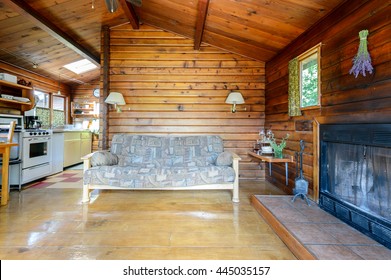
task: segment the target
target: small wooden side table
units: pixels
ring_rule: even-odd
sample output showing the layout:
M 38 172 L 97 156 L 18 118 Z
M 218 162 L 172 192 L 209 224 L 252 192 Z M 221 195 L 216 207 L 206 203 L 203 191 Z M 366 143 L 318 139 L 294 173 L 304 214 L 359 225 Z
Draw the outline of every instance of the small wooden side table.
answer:
M 288 163 L 293 162 L 293 157 L 288 155 L 283 158 L 276 158 L 272 156 L 259 155 L 253 152 L 248 152 L 249 155 L 262 161 L 268 162 L 269 164 L 269 175 L 272 176 L 272 163 L 285 163 L 285 169 L 286 185 L 288 185 Z

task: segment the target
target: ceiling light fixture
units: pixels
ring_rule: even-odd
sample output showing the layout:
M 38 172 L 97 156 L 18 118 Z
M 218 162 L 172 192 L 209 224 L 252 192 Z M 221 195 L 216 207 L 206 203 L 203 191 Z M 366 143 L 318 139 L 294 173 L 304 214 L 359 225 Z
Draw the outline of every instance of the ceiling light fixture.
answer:
M 106 6 L 110 13 L 115 13 L 118 8 L 118 1 L 116 0 L 105 0 Z
M 60 75 L 59 73 L 58 84 L 58 88 L 57 95 L 61 95 L 60 84 Z

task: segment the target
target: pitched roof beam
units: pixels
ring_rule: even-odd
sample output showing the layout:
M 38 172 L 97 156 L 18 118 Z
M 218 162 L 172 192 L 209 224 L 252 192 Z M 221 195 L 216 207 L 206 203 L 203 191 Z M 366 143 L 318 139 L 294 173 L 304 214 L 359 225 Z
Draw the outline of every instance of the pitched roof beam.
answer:
M 76 41 L 70 36 L 46 18 L 24 1 L 18 0 L 4 0 L 3 2 L 8 6 L 21 15 L 25 16 L 29 19 L 36 25 L 42 29 L 55 38 L 67 47 L 71 49 L 77 53 L 84 58 L 89 60 L 97 66 L 100 66 L 100 58 L 94 55 L 88 50 L 83 46 Z
M 204 28 L 206 20 L 209 2 L 209 0 L 199 0 L 198 3 L 198 9 L 197 16 L 195 33 L 194 42 L 194 48 L 195 50 L 199 50 L 201 45 Z
M 125 14 L 127 18 L 128 18 L 133 29 L 139 29 L 139 20 L 137 15 L 132 5 L 132 4 L 125 0 L 120 0 L 120 3 Z

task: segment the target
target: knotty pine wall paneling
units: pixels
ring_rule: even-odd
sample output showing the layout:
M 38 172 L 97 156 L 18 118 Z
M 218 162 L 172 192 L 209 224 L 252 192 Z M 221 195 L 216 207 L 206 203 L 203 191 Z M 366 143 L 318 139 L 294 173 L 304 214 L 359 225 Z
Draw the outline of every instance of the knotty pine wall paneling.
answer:
M 266 112 L 265 127 L 273 130 L 276 136 L 280 138 L 287 133 L 291 134 L 287 144 L 286 152 L 291 155 L 300 150 L 299 143 L 300 139 L 304 139 L 306 143 L 303 162 L 304 166 L 304 176 L 310 183 L 310 192 L 317 201 L 318 184 L 318 176 L 317 139 L 316 130 L 311 129 L 319 123 L 354 122 L 386 122 L 391 123 L 391 51 L 391 8 L 388 1 L 377 0 L 369 1 L 347 1 L 325 19 L 306 32 L 271 61 L 266 64 Z M 303 115 L 298 117 L 288 117 L 288 61 L 319 43 L 322 43 L 321 50 L 321 108 L 302 111 Z M 357 52 L 359 43 L 358 32 L 364 29 L 369 29 L 368 48 L 372 58 L 372 64 L 375 70 L 373 74 L 361 75 L 356 78 L 349 74 L 353 58 Z M 273 168 L 273 179 L 267 175 L 266 179 L 288 192 L 292 192 L 295 176 L 295 164 L 289 164 L 289 187 L 285 187 L 284 166 L 275 164 Z
M 194 40 L 144 25 L 138 30 L 132 30 L 131 25 L 123 25 L 110 29 L 110 42 L 109 91 L 117 91 L 122 93 L 126 102 L 119 114 L 113 108 L 109 108 L 108 117 L 108 137 L 110 142 L 114 133 L 124 133 L 166 135 L 218 134 L 224 139 L 225 148 L 236 153 L 242 157 L 240 165 L 240 178 L 251 178 L 264 179 L 264 172 L 256 162 L 252 162 L 247 153 L 258 138 L 259 130 L 264 127 L 265 107 L 265 63 L 230 53 L 202 43 L 200 50 L 194 50 Z M 225 99 L 231 90 L 240 90 L 245 100 L 245 104 L 239 105 L 237 113 L 230 113 L 230 104 L 225 104 Z

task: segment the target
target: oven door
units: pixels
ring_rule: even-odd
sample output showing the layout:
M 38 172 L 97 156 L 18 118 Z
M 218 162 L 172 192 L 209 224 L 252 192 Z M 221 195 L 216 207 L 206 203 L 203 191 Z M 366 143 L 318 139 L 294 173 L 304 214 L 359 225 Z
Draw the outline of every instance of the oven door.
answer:
M 27 138 L 23 138 L 23 162 L 22 164 L 23 168 L 27 168 L 51 162 L 51 153 L 50 155 L 51 147 L 51 137 L 29 137 Z

